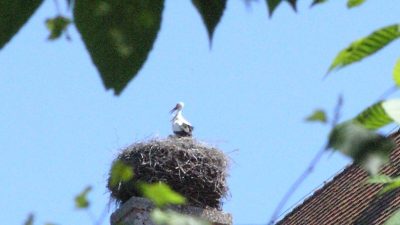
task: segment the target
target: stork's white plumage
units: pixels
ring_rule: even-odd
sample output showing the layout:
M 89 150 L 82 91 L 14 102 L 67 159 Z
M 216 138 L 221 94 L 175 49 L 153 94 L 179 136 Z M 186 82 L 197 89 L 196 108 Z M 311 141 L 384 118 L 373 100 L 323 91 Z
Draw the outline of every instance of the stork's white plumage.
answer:
M 184 106 L 184 102 L 180 102 L 176 104 L 176 106 L 169 112 L 171 113 L 176 112 L 171 121 L 172 123 L 172 129 L 175 135 L 179 137 L 188 137 L 192 136 L 192 132 L 194 128 L 191 124 L 191 123 L 186 120 L 183 116 L 182 114 L 182 110 Z

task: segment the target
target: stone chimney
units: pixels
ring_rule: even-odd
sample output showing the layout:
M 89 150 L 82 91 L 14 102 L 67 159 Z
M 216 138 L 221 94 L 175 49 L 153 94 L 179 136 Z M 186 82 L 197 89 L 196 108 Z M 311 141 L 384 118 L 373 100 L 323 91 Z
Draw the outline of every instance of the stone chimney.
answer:
M 111 215 L 111 225 L 155 225 L 152 221 L 150 217 L 150 212 L 154 207 L 152 203 L 148 200 L 144 198 L 138 197 L 133 197 L 126 202 L 118 209 Z M 184 214 L 198 217 L 210 222 L 213 225 L 232 225 L 232 217 L 230 214 L 214 209 L 204 209 L 196 207 L 188 206 L 175 206 L 171 208 L 177 212 Z

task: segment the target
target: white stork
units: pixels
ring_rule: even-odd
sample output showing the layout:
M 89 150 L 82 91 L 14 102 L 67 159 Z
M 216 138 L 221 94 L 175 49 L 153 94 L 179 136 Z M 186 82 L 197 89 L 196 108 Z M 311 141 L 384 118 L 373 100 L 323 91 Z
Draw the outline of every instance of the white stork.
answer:
M 174 133 L 177 137 L 190 137 L 192 136 L 192 132 L 194 128 L 183 116 L 182 114 L 182 110 L 184 106 L 184 102 L 180 102 L 176 104 L 176 106 L 169 112 L 171 113 L 176 112 L 171 121 L 172 123 L 172 129 Z

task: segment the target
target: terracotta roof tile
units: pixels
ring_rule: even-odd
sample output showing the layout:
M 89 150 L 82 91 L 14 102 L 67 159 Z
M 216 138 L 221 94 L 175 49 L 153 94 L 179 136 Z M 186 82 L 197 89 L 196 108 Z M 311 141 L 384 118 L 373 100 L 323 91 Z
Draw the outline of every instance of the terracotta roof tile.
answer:
M 400 208 L 400 189 L 394 191 L 377 197 L 377 194 L 383 185 L 370 184 L 366 184 L 368 174 L 356 165 L 349 165 L 344 171 L 337 175 L 320 189 L 316 191 L 300 205 L 295 208 L 276 224 L 279 225 L 380 225 L 384 223 L 394 211 Z M 382 169 L 382 173 L 391 176 L 400 176 L 400 132 L 390 135 L 396 141 L 396 147 L 390 156 L 391 160 L 390 164 Z

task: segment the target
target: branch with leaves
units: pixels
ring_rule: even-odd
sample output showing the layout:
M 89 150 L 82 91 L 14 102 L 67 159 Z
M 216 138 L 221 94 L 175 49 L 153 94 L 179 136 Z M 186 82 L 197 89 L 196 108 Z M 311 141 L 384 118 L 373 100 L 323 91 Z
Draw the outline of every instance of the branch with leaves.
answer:
M 114 90 L 115 94 L 119 95 L 128 84 L 139 72 L 146 61 L 152 49 L 160 29 L 164 7 L 164 0 L 142 1 L 117 1 L 107 0 L 101 1 L 79 0 L 65 0 L 66 8 L 73 10 L 73 18 L 69 18 L 61 14 L 59 0 L 54 0 L 57 15 L 46 20 L 46 25 L 50 32 L 48 39 L 53 40 L 57 39 L 64 35 L 67 39 L 71 39 L 67 31 L 69 25 L 74 24 L 79 32 L 95 66 L 99 72 L 105 88 Z M 8 0 L 2 0 L 0 6 L 0 49 L 4 47 L 29 19 L 44 1 L 42 0 L 34 0 L 27 2 Z M 211 45 L 214 33 L 225 11 L 227 0 L 192 0 L 193 5 L 200 15 L 206 28 L 210 44 Z M 268 13 L 271 17 L 275 11 L 283 2 L 287 2 L 296 12 L 298 0 L 265 0 L 268 7 Z M 364 2 L 360 0 L 348 0 L 348 8 L 357 6 Z M 310 4 L 313 6 L 326 2 L 326 0 L 315 0 Z
M 67 27 L 74 24 L 78 30 L 95 66 L 97 67 L 106 89 L 113 89 L 118 96 L 131 80 L 137 75 L 147 59 L 156 39 L 160 29 L 164 7 L 164 0 L 144 1 L 111 1 L 67 0 L 66 5 L 73 10 L 73 18 L 69 18 L 61 14 L 57 0 L 55 0 L 58 15 L 45 21 L 46 25 L 50 32 L 48 39 L 55 40 L 65 35 L 68 39 Z M 353 119 L 339 124 L 333 128 L 328 140 L 328 148 L 337 150 L 351 158 L 372 174 L 376 175 L 370 179 L 370 183 L 379 184 L 384 184 L 383 192 L 391 191 L 399 187 L 399 179 L 382 176 L 378 176 L 379 169 L 388 159 L 390 152 L 393 148 L 393 142 L 376 131 L 382 127 L 394 122 L 400 123 L 400 100 L 383 100 L 364 110 Z M 338 53 L 328 70 L 328 74 L 335 70 L 346 67 L 373 55 L 400 37 L 399 24 L 394 24 L 380 28 L 364 37 L 353 42 L 347 47 Z M 0 49 L 4 47 L 17 33 L 29 19 L 44 0 L 34 0 L 27 2 L 8 0 L 2 0 L 0 6 Z M 227 0 L 192 0 L 193 5 L 200 15 L 206 28 L 210 44 L 216 29 L 224 13 L 227 4 Z M 270 17 L 284 1 L 288 3 L 296 12 L 298 0 L 265 0 Z M 168 218 L 177 218 L 175 214 L 164 211 L 160 202 L 175 203 L 168 200 L 153 200 L 159 208 L 155 213 L 161 222 Z M 87 188 L 76 197 L 76 207 L 86 209 L 90 206 L 87 196 L 91 189 Z M 400 59 L 393 68 L 393 76 L 396 87 L 400 87 Z M 328 121 L 322 110 L 318 110 L 306 120 L 313 121 Z M 362 5 L 366 0 L 347 0 L 347 7 L 351 8 Z M 157 196 L 165 196 L 163 190 L 163 185 L 159 185 L 155 190 Z M 129 180 L 134 174 L 124 171 L 121 176 L 123 180 Z M 386 224 L 397 224 L 389 221 L 399 221 L 400 213 L 396 213 Z M 313 0 L 310 6 L 316 6 L 329 1 L 326 0 Z M 33 224 L 34 216 L 30 215 L 25 224 L 29 225 Z M 149 186 L 144 186 L 144 192 L 155 187 Z M 311 171 L 313 166 L 306 169 Z M 315 159 L 311 165 L 315 165 Z

